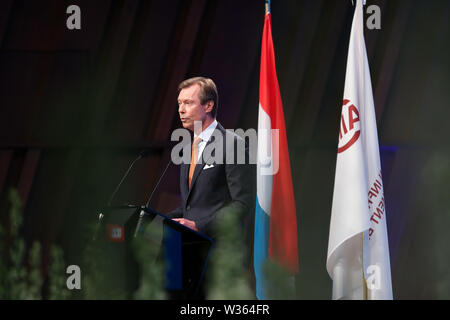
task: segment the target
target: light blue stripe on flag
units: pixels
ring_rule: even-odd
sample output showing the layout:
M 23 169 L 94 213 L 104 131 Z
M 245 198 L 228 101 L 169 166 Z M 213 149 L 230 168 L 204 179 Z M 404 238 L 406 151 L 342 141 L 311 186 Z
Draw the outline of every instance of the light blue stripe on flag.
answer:
M 263 267 L 268 258 L 269 231 L 270 225 L 270 216 L 266 213 L 264 211 L 259 204 L 258 197 L 256 200 L 255 221 L 254 244 L 254 266 L 256 281 L 256 295 L 259 300 L 267 299 L 267 289 L 266 280 L 263 274 Z

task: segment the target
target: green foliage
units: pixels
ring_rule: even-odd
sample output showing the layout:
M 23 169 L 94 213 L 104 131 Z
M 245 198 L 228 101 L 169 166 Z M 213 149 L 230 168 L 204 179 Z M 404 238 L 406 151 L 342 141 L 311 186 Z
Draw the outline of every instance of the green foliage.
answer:
M 25 255 L 25 243 L 23 239 L 18 236 L 20 227 L 22 223 L 21 208 L 21 203 L 20 198 L 16 190 L 10 189 L 8 194 L 8 198 L 11 204 L 10 214 L 9 216 L 10 220 L 9 233 L 10 241 L 12 242 L 10 248 L 3 248 L 2 260 L 2 264 L 5 272 L 2 280 L 3 294 L 2 299 L 25 299 L 27 296 L 27 292 L 26 269 L 24 265 Z M 4 238 L 8 236 L 7 232 L 1 236 Z
M 22 222 L 21 207 L 21 202 L 20 197 L 16 189 L 10 189 L 8 194 L 10 203 L 11 203 L 10 216 L 10 236 L 13 238 L 17 238 Z
M 156 300 L 166 299 L 166 294 L 164 290 L 164 272 L 162 263 L 156 260 L 158 247 L 152 244 L 150 239 L 157 238 L 159 239 L 163 236 L 156 234 L 162 231 L 160 230 L 154 230 L 148 227 L 145 236 L 137 239 L 134 244 L 134 251 L 142 271 L 141 274 L 140 285 L 134 296 L 135 299 L 141 300 L 145 299 Z
M 5 299 L 25 299 L 27 296 L 26 269 L 23 263 L 24 259 L 25 251 L 25 244 L 23 239 L 17 237 L 14 241 L 10 251 L 9 250 L 10 266 L 7 270 L 5 282 L 6 292 Z
M 38 300 L 43 298 L 41 294 L 43 281 L 40 268 L 41 262 L 41 246 L 38 242 L 34 242 L 29 255 L 29 261 L 28 284 L 28 289 L 26 293 L 26 299 L 33 300 Z
M 237 213 L 231 209 L 222 214 L 217 224 L 217 238 L 216 245 L 211 256 L 210 271 L 207 280 L 208 288 L 207 299 L 253 299 L 254 295 L 250 287 L 248 273 L 245 267 L 245 246 L 241 230 L 239 228 L 240 224 Z
M 240 228 L 240 223 L 239 216 L 236 210 L 232 208 L 222 213 L 217 224 L 217 245 L 213 252 L 210 265 L 211 269 L 208 280 L 209 286 L 208 295 L 208 299 L 254 299 L 255 296 L 250 284 L 249 271 L 250 266 L 246 266 L 245 260 L 249 245 L 245 243 L 244 238 Z M 268 259 L 263 267 L 263 274 L 265 275 L 268 299 L 295 299 L 295 281 L 294 277 L 289 275 L 283 267 Z
M 102 242 L 91 242 L 87 247 L 85 251 L 84 259 L 82 268 L 83 272 L 83 288 L 82 286 L 83 299 L 91 300 L 104 299 L 113 300 L 122 299 L 126 299 L 127 295 L 124 288 L 115 284 L 122 278 L 126 276 L 126 274 L 120 274 L 116 272 L 117 264 L 110 257 L 114 258 L 114 256 L 109 256 L 110 250 L 109 245 Z
M 84 251 L 83 261 L 80 265 L 82 272 L 82 291 L 78 292 L 82 299 L 167 299 L 164 287 L 164 272 L 162 262 L 157 260 L 160 248 L 154 243 L 162 240 L 162 227 L 149 224 L 140 237 L 128 243 L 109 243 L 105 241 L 91 241 Z M 42 249 L 40 242 L 33 242 L 29 249 L 20 235 L 22 219 L 20 198 L 16 190 L 9 191 L 10 213 L 8 228 L 0 226 L 0 238 L 6 241 L 0 241 L 0 299 L 49 299 L 56 300 L 69 299 L 74 295 L 66 286 L 67 275 L 65 271 L 64 253 L 62 249 L 56 246 L 51 246 L 47 279 L 45 288 L 41 271 Z M 247 248 L 244 240 L 237 213 L 231 209 L 221 215 L 218 225 L 216 247 L 213 249 L 206 278 L 208 299 L 254 299 L 254 294 L 250 284 L 248 265 L 245 265 Z M 289 287 L 287 283 L 283 281 L 284 277 L 282 270 L 273 265 L 269 265 L 267 271 L 270 275 L 272 299 L 286 298 Z M 127 261 L 133 261 L 132 268 L 128 269 Z
M 96 241 L 92 241 L 87 247 L 84 258 L 83 270 L 85 270 L 83 278 L 83 299 L 130 299 L 147 300 L 166 299 L 166 294 L 164 288 L 164 276 L 162 263 L 156 260 L 159 248 L 151 243 L 155 238 L 161 238 L 163 234 L 154 234 L 163 232 L 160 228 L 151 228 L 150 224 L 142 234 L 135 239 L 130 239 L 130 242 L 120 243 L 110 243 L 105 241 L 100 237 Z
M 271 260 L 267 260 L 263 267 L 263 273 L 267 282 L 267 298 L 273 300 L 286 300 L 295 299 L 295 280 L 293 276 L 289 276 L 285 269 L 276 263 Z
M 28 253 L 26 251 L 26 245 L 24 240 L 20 235 L 20 230 L 22 223 L 21 202 L 18 192 L 14 189 L 9 189 L 8 198 L 10 203 L 9 222 L 9 228 L 0 228 L 0 245 L 0 299 L 7 299 L 20 300 L 24 299 L 31 300 L 35 300 L 42 299 L 43 285 L 43 278 L 41 272 L 41 244 L 37 242 L 32 243 Z M 60 292 L 67 291 L 67 287 L 61 287 Z M 52 282 L 53 279 L 51 275 L 48 281 Z M 65 294 L 60 294 L 61 298 Z M 65 296 L 68 296 L 66 292 Z
M 63 250 L 56 246 L 52 246 L 50 250 L 50 258 L 48 279 L 48 299 L 53 300 L 64 300 L 70 298 L 70 293 L 66 286 L 66 278 L 64 258 Z

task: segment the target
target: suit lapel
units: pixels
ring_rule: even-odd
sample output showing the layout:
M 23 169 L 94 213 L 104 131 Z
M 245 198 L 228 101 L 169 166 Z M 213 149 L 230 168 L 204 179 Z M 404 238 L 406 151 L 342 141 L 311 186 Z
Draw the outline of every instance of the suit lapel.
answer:
M 197 164 L 195 169 L 191 183 L 191 187 L 190 188 L 188 187 L 188 194 L 186 200 L 188 199 L 192 189 L 195 187 L 195 183 L 198 177 L 201 173 L 202 172 L 205 165 L 207 164 L 210 157 L 207 158 L 209 159 L 202 159 L 204 160 L 201 164 Z M 212 139 L 211 139 L 217 132 L 222 133 L 222 131 L 223 127 L 218 122 L 217 125 L 213 133 L 203 149 L 202 156 L 203 158 L 204 153 L 203 153 L 210 143 L 212 143 Z M 186 173 L 187 171 L 186 178 L 186 186 L 188 186 L 188 178 L 189 165 L 186 165 L 187 168 Z
M 196 165 L 192 179 L 190 189 L 189 187 L 188 180 L 187 179 L 187 181 L 188 191 L 187 199 L 188 199 L 191 192 L 194 187 L 197 178 L 203 169 L 206 163 L 206 161 L 204 162 Z M 190 170 L 189 169 L 189 165 L 187 165 L 188 169 L 187 172 Z M 209 140 L 207 144 L 205 147 L 208 145 L 210 141 Z M 187 173 L 187 178 L 188 179 L 188 173 Z
M 187 196 L 188 192 L 189 192 L 188 179 L 189 168 L 189 164 L 183 164 L 181 168 L 181 172 L 182 190 L 182 194 Z

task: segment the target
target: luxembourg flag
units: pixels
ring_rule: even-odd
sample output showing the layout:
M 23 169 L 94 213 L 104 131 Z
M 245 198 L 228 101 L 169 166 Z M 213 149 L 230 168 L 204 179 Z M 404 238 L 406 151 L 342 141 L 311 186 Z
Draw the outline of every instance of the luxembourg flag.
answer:
M 255 219 L 254 248 L 254 267 L 256 279 L 256 293 L 258 299 L 268 299 L 267 282 L 263 273 L 263 267 L 268 258 L 285 268 L 290 275 L 294 275 L 298 270 L 297 225 L 295 205 L 283 109 L 276 72 L 271 27 L 271 16 L 267 5 L 266 10 L 261 53 L 260 81 L 258 131 L 257 179 L 257 193 Z

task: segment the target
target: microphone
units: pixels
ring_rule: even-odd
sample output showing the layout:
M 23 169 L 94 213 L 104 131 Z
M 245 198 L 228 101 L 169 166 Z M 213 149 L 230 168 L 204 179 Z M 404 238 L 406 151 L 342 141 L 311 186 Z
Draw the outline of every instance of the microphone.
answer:
M 107 207 L 111 206 L 112 201 L 126 178 L 129 174 L 132 168 L 137 161 L 149 155 L 150 151 L 148 149 L 144 149 L 140 151 L 139 155 L 130 165 L 125 173 L 117 186 L 114 191 L 111 195 L 107 203 Z M 99 226 L 101 223 L 104 217 L 104 213 L 99 213 L 98 217 L 98 221 L 95 233 L 94 234 L 93 240 L 95 240 L 97 235 Z
M 138 222 L 135 230 L 134 237 L 136 238 L 138 232 L 141 226 L 143 218 L 144 217 L 146 213 L 144 209 L 149 207 L 149 205 L 153 196 L 155 192 L 158 188 L 160 183 L 165 175 L 168 169 L 172 163 L 172 159 L 170 159 L 165 168 L 152 192 L 145 206 L 145 207 L 142 208 L 140 213 Z
M 142 150 L 139 155 L 130 165 L 125 173 L 114 191 L 110 197 L 107 203 L 107 206 L 110 206 L 112 201 L 114 198 L 120 187 L 128 175 L 135 163 L 142 158 L 148 155 L 148 151 L 144 150 Z

